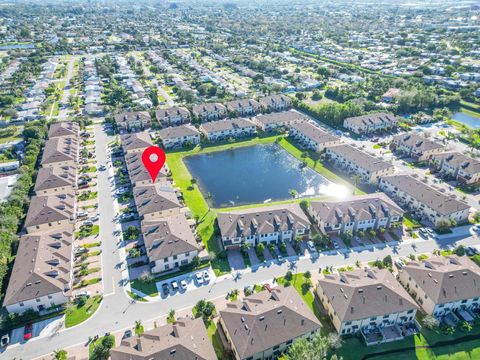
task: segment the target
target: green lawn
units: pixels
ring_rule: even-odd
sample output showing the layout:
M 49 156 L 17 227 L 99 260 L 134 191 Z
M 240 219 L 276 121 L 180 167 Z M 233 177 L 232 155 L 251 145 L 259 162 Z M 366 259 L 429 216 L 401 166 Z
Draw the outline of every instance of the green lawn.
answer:
M 207 332 L 211 342 L 212 342 L 214 349 L 216 354 L 219 359 L 225 359 L 225 350 L 222 341 L 218 332 L 220 331 L 217 327 L 214 321 L 210 321 L 207 328 Z
M 155 281 L 148 282 L 142 281 L 140 279 L 136 279 L 131 281 L 131 287 L 151 297 L 155 297 L 159 295 L 156 285 Z
M 417 221 L 411 218 L 407 215 L 404 215 L 403 218 L 403 222 L 405 226 L 409 229 L 413 229 L 421 227 L 421 224 Z
M 102 300 L 102 295 L 96 295 L 98 296 L 93 296 L 88 299 L 84 306 L 80 307 L 76 304 L 71 307 L 67 309 L 65 319 L 65 327 L 70 327 L 74 326 L 83 322 L 93 315 L 97 310 Z

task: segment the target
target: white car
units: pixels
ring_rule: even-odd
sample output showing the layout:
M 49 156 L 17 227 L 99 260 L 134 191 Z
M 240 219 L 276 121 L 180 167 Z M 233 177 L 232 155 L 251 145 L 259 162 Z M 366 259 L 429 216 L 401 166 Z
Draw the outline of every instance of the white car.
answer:
M 333 244 L 335 249 L 339 249 L 340 246 L 339 245 L 336 241 L 333 241 Z
M 199 272 L 198 271 L 195 275 L 196 280 L 199 285 L 201 285 L 203 282 L 203 277 L 201 273 Z
M 77 293 L 76 293 L 75 297 L 78 298 L 84 296 L 89 297 L 91 296 L 91 292 L 89 291 L 82 291 Z
M 180 283 L 181 288 L 184 290 L 188 289 L 187 288 L 187 284 L 185 280 L 181 280 Z
M 312 241 L 308 241 L 307 244 L 309 250 L 313 252 L 317 251 L 316 250 L 313 242 Z
M 179 287 L 178 288 L 178 284 L 175 280 L 171 282 L 171 286 L 173 291 L 177 291 Z
M 209 271 L 208 273 L 208 271 L 204 271 L 203 276 L 204 282 L 207 283 L 210 281 Z

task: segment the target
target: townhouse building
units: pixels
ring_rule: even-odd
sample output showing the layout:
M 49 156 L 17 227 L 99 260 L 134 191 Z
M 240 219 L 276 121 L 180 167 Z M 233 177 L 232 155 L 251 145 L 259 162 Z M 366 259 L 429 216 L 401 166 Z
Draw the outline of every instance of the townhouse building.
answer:
M 164 148 L 167 149 L 180 148 L 184 146 L 192 145 L 196 145 L 200 143 L 200 132 L 193 126 L 188 124 L 174 127 L 170 127 L 161 129 L 158 133 L 159 138 L 161 141 Z
M 219 103 L 203 103 L 205 104 L 194 105 L 192 108 L 192 114 L 195 118 L 200 120 L 201 122 L 218 120 L 226 117 L 228 112 L 227 113 L 227 108 L 223 105 Z
M 306 121 L 308 118 L 304 115 L 294 110 L 281 112 L 266 114 L 256 116 L 253 120 L 258 127 L 265 132 L 283 128 L 284 129 L 288 128 L 294 124 Z
M 79 142 L 77 138 L 69 136 L 63 137 L 55 137 L 47 140 L 45 144 L 41 161 L 41 167 L 66 166 L 75 167 L 78 165 L 79 155 Z
M 339 167 L 345 171 L 350 175 L 355 175 L 359 176 L 362 182 L 373 184 L 377 184 L 380 178 L 380 177 L 390 175 L 394 173 L 395 169 L 393 165 L 368 154 L 350 145 L 342 144 L 326 148 L 326 159 L 335 166 Z
M 403 337 L 401 328 L 406 325 L 415 323 L 415 317 L 418 307 L 415 302 L 388 269 L 367 268 L 327 275 L 319 280 L 316 293 L 338 333 L 344 335 L 360 333 L 365 336 L 368 345 L 401 339 Z M 370 339 L 366 336 L 371 330 L 376 330 L 380 338 Z
M 152 272 L 157 273 L 170 270 L 178 269 L 183 266 L 190 264 L 194 258 L 198 256 L 200 249 L 196 241 L 191 228 L 184 214 L 176 214 L 165 217 L 146 221 L 142 221 L 141 228 L 146 249 Z
M 318 152 L 324 151 L 326 147 L 330 147 L 341 143 L 341 139 L 323 130 L 311 123 L 306 121 L 292 124 L 289 128 L 288 134 L 302 145 L 311 150 Z
M 124 153 L 126 154 L 138 152 L 142 153 L 147 148 L 153 145 L 150 135 L 146 132 L 140 132 L 136 133 L 126 134 L 120 136 L 120 139 Z
M 394 151 L 404 154 L 409 157 L 410 157 L 416 162 L 429 161 L 432 156 L 433 155 L 444 151 L 444 145 L 431 141 L 418 135 L 414 133 L 407 133 L 394 136 L 390 145 L 390 148 Z
M 240 138 L 245 137 L 254 136 L 256 132 L 256 125 L 252 121 L 242 118 L 236 118 L 234 119 L 219 120 L 214 122 L 203 123 L 200 127 L 200 130 L 205 136 L 211 142 L 225 140 L 231 138 Z
M 399 273 L 399 280 L 416 300 L 425 313 L 432 315 L 440 319 L 445 315 L 453 311 L 468 311 L 479 307 L 480 303 L 480 268 L 471 260 L 467 256 L 459 257 L 455 255 L 448 256 L 432 256 L 427 259 L 419 261 L 410 261 Z
M 77 187 L 77 169 L 78 168 L 67 165 L 63 166 L 41 167 L 38 172 L 34 189 L 36 195 L 52 195 L 58 193 L 71 193 L 75 191 Z
M 381 228 L 388 229 L 398 223 L 402 223 L 404 211 L 384 193 L 375 193 L 361 196 L 356 196 L 350 199 L 343 200 L 321 201 L 311 201 L 308 212 L 319 228 L 324 234 L 333 235 L 343 234 L 348 231 L 354 233 L 360 231 L 377 230 Z
M 155 109 L 155 115 L 157 120 L 163 127 L 172 126 L 177 126 L 182 124 L 191 123 L 191 115 L 189 110 L 183 107 L 172 107 L 167 109 Z
M 29 208 L 26 217 L 24 225 L 28 233 L 34 233 L 44 231 L 49 231 L 53 229 L 59 229 L 68 226 L 74 222 L 76 218 L 76 207 L 75 194 L 73 191 L 60 194 L 49 195 L 33 196 L 31 199 Z
M 78 123 L 71 121 L 67 121 L 69 122 L 60 122 L 52 123 L 50 126 L 48 134 L 48 138 L 50 139 L 56 137 L 73 136 L 78 138 L 80 134 L 80 127 Z
M 380 131 L 384 131 L 392 129 L 396 127 L 398 123 L 398 119 L 393 114 L 385 113 L 375 113 L 359 116 L 346 118 L 343 123 L 343 127 L 351 131 L 356 134 L 361 135 L 367 135 L 376 132 Z
M 146 331 L 141 336 L 122 339 L 121 344 L 111 350 L 111 360 L 141 360 L 164 359 L 177 359 L 216 360 L 217 358 L 202 318 L 191 319 L 190 317 L 183 319 L 179 319 L 172 324 L 168 324 Z
M 298 204 L 286 204 L 284 205 L 275 205 L 266 207 L 237 210 L 229 212 L 221 212 L 217 214 L 217 220 L 222 240 L 223 245 L 226 249 L 239 247 L 244 243 L 255 245 L 259 243 L 276 243 L 290 241 L 297 236 L 308 236 L 310 231 L 310 222 L 307 217 Z
M 480 181 L 480 161 L 477 160 L 458 152 L 449 152 L 445 153 L 433 154 L 430 160 L 432 167 L 442 175 L 450 179 L 455 179 L 459 184 L 468 185 L 478 184 Z
M 299 295 L 293 286 L 285 287 L 280 286 L 248 296 L 242 300 L 227 304 L 226 308 L 220 311 L 220 318 L 219 323 L 226 337 L 225 346 L 232 350 L 235 360 L 260 360 L 278 358 L 296 339 L 310 339 L 321 330 L 321 325 L 319 321 Z
M 145 129 L 150 128 L 152 124 L 152 119 L 147 111 L 138 111 L 136 112 L 127 112 L 119 114 L 114 115 L 114 119 L 117 127 L 120 131 L 137 131 Z
M 292 100 L 288 96 L 281 94 L 274 95 L 270 95 L 259 98 L 258 101 L 263 109 L 268 112 L 275 112 L 286 111 L 292 107 Z
M 438 191 L 408 175 L 401 174 L 399 175 L 382 177 L 378 186 L 398 204 L 421 216 L 423 221 L 427 221 L 436 227 L 446 222 L 465 223 L 468 219 L 470 206 Z
M 143 186 L 152 184 L 152 180 L 150 175 L 146 169 L 142 161 L 142 153 L 138 152 L 133 153 L 125 154 L 125 162 L 129 176 L 131 184 L 134 186 Z M 160 170 L 156 178 L 155 183 L 157 184 L 170 185 L 171 183 L 170 171 L 166 163 Z
M 137 211 L 142 220 L 150 220 L 180 213 L 181 206 L 177 197 L 177 195 L 171 186 L 160 184 L 153 184 L 155 185 L 143 186 L 138 186 L 133 189 L 133 194 Z
M 225 103 L 226 108 L 229 112 L 241 117 L 248 117 L 253 116 L 257 114 L 261 111 L 261 107 L 260 103 L 252 99 L 241 99 L 239 100 L 235 100 Z

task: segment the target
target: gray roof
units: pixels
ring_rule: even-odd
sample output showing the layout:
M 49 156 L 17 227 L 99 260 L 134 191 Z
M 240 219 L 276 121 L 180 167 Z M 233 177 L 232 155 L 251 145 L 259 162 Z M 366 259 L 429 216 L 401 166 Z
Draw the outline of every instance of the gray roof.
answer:
M 50 126 L 48 134 L 48 138 L 63 136 L 78 136 L 79 134 L 80 128 L 79 124 L 75 122 L 70 121 L 68 122 L 60 122 L 54 123 Z
M 151 117 L 147 111 L 138 111 L 136 112 L 127 112 L 115 115 L 114 116 L 115 121 L 116 123 L 131 122 L 139 120 L 143 122 L 146 121 L 151 121 Z
M 288 287 L 278 287 L 255 294 L 233 303 L 228 303 L 226 309 L 219 311 L 226 329 L 241 360 L 301 336 L 320 329 L 321 324 L 302 299 L 292 285 Z
M 153 143 L 148 132 L 140 132 L 128 134 L 121 135 L 120 138 L 124 151 L 127 152 L 131 150 L 144 149 L 148 147 L 153 145 Z
M 280 231 L 286 231 L 295 228 L 309 228 L 310 222 L 298 204 L 292 203 L 293 204 L 274 205 L 272 206 L 237 210 L 229 212 L 221 212 L 217 214 L 217 219 L 222 237 L 242 237 L 254 235 L 261 233 L 270 233 Z
M 287 111 L 279 112 L 274 113 L 259 115 L 255 117 L 256 120 L 264 125 L 280 123 L 281 124 L 285 122 L 297 121 L 298 122 L 306 120 L 307 118 L 306 116 L 294 110 Z
M 140 186 L 133 189 L 133 193 L 138 213 L 143 216 L 147 214 L 180 207 L 180 204 L 174 191 L 171 187 L 163 184 L 158 184 L 156 185 Z
M 423 153 L 426 151 L 435 150 L 442 150 L 444 147 L 444 145 L 431 141 L 412 132 L 408 133 L 394 136 L 392 140 L 393 143 L 397 143 L 410 148 L 414 149 L 416 152 Z
M 73 191 L 60 194 L 40 196 L 32 196 L 25 221 L 25 227 L 40 225 L 65 220 L 73 220 L 75 213 L 75 195 Z
M 362 125 L 369 126 L 376 125 L 385 123 L 389 123 L 392 125 L 397 124 L 398 120 L 393 114 L 385 113 L 373 113 L 375 114 L 370 114 L 354 117 L 349 117 L 344 120 L 344 124 L 349 124 L 359 126 L 364 126 Z
M 301 122 L 292 125 L 289 127 L 296 130 L 318 144 L 330 143 L 333 142 L 340 141 L 340 138 L 329 133 L 323 130 L 309 122 Z
M 259 102 L 262 106 L 267 107 L 276 103 L 279 103 L 283 101 L 289 104 L 291 104 L 291 100 L 288 96 L 281 94 L 273 94 L 275 95 L 270 95 L 259 98 Z
M 185 136 L 200 135 L 200 133 L 194 126 L 187 124 L 189 125 L 182 125 L 173 127 L 169 127 L 161 129 L 158 133 L 160 140 L 174 139 Z
M 226 110 L 225 106 L 219 103 L 203 103 L 205 104 L 194 105 L 192 108 L 192 113 L 197 116 L 201 115 L 204 112 L 216 112 L 214 111 L 226 112 Z
M 119 346 L 111 350 L 111 360 L 150 360 L 155 359 L 170 360 L 216 360 L 217 358 L 213 347 L 202 319 L 201 318 L 191 319 L 180 319 L 173 324 L 168 324 L 145 332 L 139 337 L 134 336 L 123 340 Z
M 198 246 L 192 231 L 184 214 L 176 214 L 153 221 L 142 221 L 141 226 L 146 250 L 150 261 L 153 261 L 188 252 L 199 250 Z
M 208 133 L 212 133 L 222 131 L 231 130 L 233 129 L 254 127 L 255 129 L 255 125 L 252 121 L 242 118 L 234 118 L 236 119 L 217 120 L 219 121 L 205 123 L 201 125 L 201 129 Z
M 255 110 L 260 110 L 260 103 L 252 99 L 241 99 L 239 100 L 235 100 L 225 103 L 226 108 L 231 111 L 240 111 L 244 108 L 251 107 Z
M 420 181 L 408 175 L 401 174 L 399 175 L 395 175 L 382 177 L 381 181 L 384 181 L 390 184 L 413 197 L 415 199 L 441 214 L 445 215 L 449 215 L 453 213 L 467 209 L 469 209 L 469 205 L 468 205 L 453 198 L 443 194 Z
M 69 290 L 71 263 L 71 257 L 73 238 L 73 224 L 59 230 L 50 231 L 46 233 L 28 234 L 21 237 L 14 265 L 4 300 L 3 306 L 10 305 L 48 295 Z
M 79 144 L 77 139 L 73 137 L 55 137 L 46 141 L 42 158 L 41 163 L 42 165 L 56 163 L 56 162 L 73 161 L 78 161 L 78 148 Z
M 366 170 L 371 172 L 375 172 L 391 168 L 393 169 L 395 167 L 393 165 L 368 154 L 350 145 L 342 144 L 333 146 L 329 147 L 328 146 L 328 150 L 333 152 L 345 159 L 350 161 L 360 167 Z
M 135 153 L 125 154 L 125 161 L 131 183 L 134 184 L 138 182 L 148 180 L 152 180 L 150 175 L 143 164 L 142 159 L 142 152 L 137 152 Z M 160 171 L 157 176 L 156 183 L 159 179 L 163 180 L 168 177 L 168 171 L 166 163 Z
M 372 269 L 365 270 L 361 269 L 348 272 L 343 272 L 339 274 L 328 275 L 318 281 L 318 292 L 325 294 L 334 310 L 341 321 L 352 321 L 394 313 L 417 309 L 417 305 L 407 292 L 393 276 L 388 269 Z
M 396 204 L 384 193 L 376 193 L 367 195 L 357 196 L 347 200 L 325 201 L 310 201 L 310 207 L 311 211 L 317 214 L 325 223 L 334 224 L 348 223 L 356 221 L 362 221 L 374 219 L 382 219 L 391 216 L 403 216 L 404 211 Z
M 433 256 L 427 259 L 420 261 L 410 261 L 403 269 L 428 296 L 435 304 L 439 304 L 480 297 L 480 268 L 471 260 L 467 257 L 459 257 L 455 255 L 449 256 Z
M 51 167 L 39 168 L 34 189 L 36 191 L 52 189 L 68 186 L 74 187 L 76 184 L 76 177 L 77 171 L 76 167 L 68 166 L 55 166 Z
M 448 153 L 435 154 L 434 157 L 435 159 L 440 160 L 452 167 L 456 168 L 469 174 L 476 174 L 480 172 L 480 161 L 472 158 L 461 153 L 457 152 L 446 152 Z

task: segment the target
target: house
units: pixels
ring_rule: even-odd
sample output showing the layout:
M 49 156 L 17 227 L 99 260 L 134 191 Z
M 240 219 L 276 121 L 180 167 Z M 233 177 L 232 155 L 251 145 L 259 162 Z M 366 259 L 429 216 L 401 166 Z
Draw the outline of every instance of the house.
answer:
M 321 324 L 302 299 L 293 286 L 287 287 L 277 287 L 248 296 L 242 300 L 227 304 L 226 308 L 220 311 L 220 318 L 219 323 L 226 337 L 226 347 L 231 349 L 236 360 L 254 360 L 278 358 L 297 339 L 310 339 L 320 331 Z
M 143 152 L 145 149 L 153 145 L 150 135 L 146 132 L 137 132 L 139 133 L 125 134 L 120 136 L 120 139 L 124 153 L 126 154 L 138 152 L 144 153 Z
M 364 135 L 373 133 L 379 131 L 383 131 L 391 129 L 397 127 L 398 119 L 394 115 L 386 113 L 375 113 L 354 117 L 350 117 L 345 119 L 343 123 L 344 128 L 349 130 L 356 134 L 360 135 Z
M 401 90 L 397 88 L 390 88 L 382 95 L 381 100 L 383 102 L 390 103 L 394 102 L 395 98 L 400 94 Z
M 234 119 L 219 120 L 214 122 L 203 123 L 200 127 L 200 130 L 205 136 L 209 141 L 219 141 L 231 138 L 239 138 L 243 137 L 254 136 L 256 132 L 256 125 L 252 121 L 242 118 L 236 118 Z
M 399 280 L 418 302 L 425 313 L 432 315 L 440 319 L 454 310 L 459 311 L 467 311 L 480 306 L 480 268 L 471 260 L 467 257 L 459 257 L 455 255 L 449 256 L 432 256 L 424 260 L 418 261 L 410 261 L 399 273 Z
M 67 121 L 69 122 L 60 122 L 52 123 L 49 129 L 48 136 L 49 139 L 56 137 L 71 136 L 78 137 L 80 133 L 80 127 L 78 123 L 71 121 Z
M 341 143 L 341 139 L 338 137 L 326 132 L 313 124 L 309 122 L 299 122 L 291 125 L 289 129 L 289 136 L 300 142 L 300 144 L 307 148 L 317 152 L 321 152 L 327 147 L 337 145 Z
M 36 195 L 49 195 L 58 193 L 73 192 L 77 186 L 77 167 L 67 166 L 61 166 L 43 167 L 38 170 L 38 172 L 34 189 Z
M 120 114 L 114 115 L 114 119 L 118 129 L 123 130 L 141 130 L 146 129 L 151 127 L 152 121 L 150 116 L 147 111 L 138 111 L 136 112 L 128 112 Z
M 197 257 L 200 250 L 190 226 L 184 214 L 176 214 L 165 217 L 141 222 L 141 227 L 147 255 L 151 265 L 151 272 L 157 273 L 169 270 L 176 269 L 189 264 Z
M 169 127 L 161 129 L 158 133 L 159 138 L 161 141 L 165 149 L 177 148 L 189 145 L 196 145 L 200 143 L 200 132 L 193 125 L 188 124 L 174 127 Z
M 444 223 L 465 223 L 468 219 L 470 205 L 457 200 L 434 189 L 420 181 L 408 175 L 399 175 L 382 177 L 380 181 L 379 187 L 397 203 L 401 206 L 406 207 L 411 211 L 416 213 L 425 220 L 433 224 L 434 228 Z
M 370 345 L 402 339 L 402 326 L 415 323 L 415 318 L 418 307 L 415 302 L 388 269 L 367 268 L 323 276 L 318 282 L 316 293 L 338 333 L 342 335 L 361 333 L 369 346 Z M 374 338 L 368 336 L 374 330 Z
M 232 113 L 236 114 L 236 116 L 244 117 L 248 117 L 257 114 L 261 111 L 261 107 L 260 103 L 252 99 L 243 99 L 239 100 L 235 100 L 225 103 L 227 110 Z
M 182 107 L 172 107 L 167 109 L 156 109 L 155 113 L 157 121 L 164 127 L 169 126 L 177 126 L 181 124 L 189 123 L 191 120 L 191 114 L 186 108 Z
M 12 272 L 3 302 L 3 306 L 11 313 L 22 313 L 28 310 L 43 311 L 67 303 L 71 297 L 73 254 L 72 256 L 73 233 L 73 225 L 69 224 L 53 230 L 43 231 L 32 234 L 26 234 L 21 237 Z
M 24 225 L 28 233 L 32 233 L 62 228 L 70 225 L 76 219 L 76 210 L 75 195 L 73 191 L 60 194 L 51 195 L 33 196 L 31 199 L 29 208 L 26 217 Z
M 449 152 L 443 153 L 433 154 L 430 159 L 432 166 L 444 176 L 455 179 L 459 184 L 470 185 L 480 183 L 480 161 L 474 159 L 459 152 Z
M 179 319 L 175 322 L 171 324 L 167 324 L 144 332 L 142 335 L 128 338 L 122 340 L 120 345 L 111 350 L 111 360 L 151 360 L 155 359 L 170 360 L 190 359 L 193 360 L 216 360 L 217 358 L 213 347 L 204 324 L 202 318 L 191 319 L 186 317 L 185 319 Z
M 217 214 L 217 220 L 224 248 L 238 248 L 241 244 L 246 243 L 253 245 L 260 243 L 276 243 L 293 240 L 297 235 L 302 236 L 308 236 L 310 229 L 310 222 L 307 217 L 298 204 L 287 204 L 256 208 L 237 210 L 229 212 L 221 212 Z
M 270 131 L 281 128 L 286 128 L 298 123 L 308 120 L 306 116 L 294 110 L 289 111 L 266 114 L 256 116 L 253 120 L 257 126 L 263 131 Z
M 128 172 L 131 183 L 136 186 L 152 185 L 152 180 L 150 175 L 146 169 L 142 161 L 142 153 L 138 152 L 133 153 L 125 154 L 125 162 Z M 155 183 L 161 183 L 167 185 L 171 183 L 170 176 L 170 172 L 166 163 L 165 165 L 160 170 L 156 178 Z
M 180 213 L 181 206 L 177 197 L 177 195 L 170 185 L 159 184 L 144 186 L 138 186 L 133 189 L 133 194 L 138 214 L 145 220 L 151 220 L 159 217 L 163 217 Z
M 418 135 L 414 133 L 408 133 L 404 134 L 401 134 L 393 137 L 390 147 L 393 151 L 397 151 L 410 157 L 416 162 L 429 161 L 433 154 L 439 153 L 444 151 L 444 145 L 431 141 Z
M 331 235 L 337 235 L 342 234 L 348 231 L 355 233 L 359 231 L 377 230 L 381 228 L 387 229 L 397 223 L 401 224 L 404 211 L 396 204 L 384 193 L 375 193 L 366 195 L 358 196 L 345 200 L 319 201 L 310 201 L 308 212 L 323 233 Z
M 281 94 L 274 95 L 270 95 L 260 98 L 258 101 L 263 109 L 266 111 L 273 112 L 286 111 L 292 107 L 292 100 L 288 96 Z
M 75 167 L 78 165 L 79 153 L 79 142 L 75 137 L 55 137 L 47 140 L 45 144 L 42 158 L 41 163 L 42 167 L 65 166 Z
M 192 113 L 195 118 L 203 122 L 207 121 L 218 120 L 227 116 L 227 110 L 225 106 L 219 103 L 203 103 L 205 104 L 194 105 L 192 108 Z
M 396 171 L 393 165 L 368 154 L 350 145 L 342 144 L 326 148 L 326 152 L 325 152 L 327 160 L 334 165 L 343 169 L 350 174 L 359 176 L 362 182 L 374 184 L 378 183 L 380 177 L 393 174 Z

